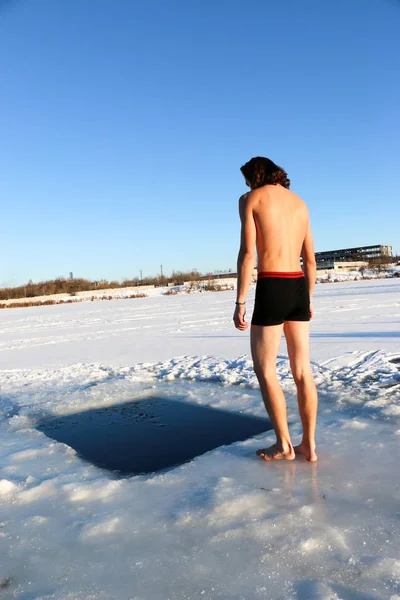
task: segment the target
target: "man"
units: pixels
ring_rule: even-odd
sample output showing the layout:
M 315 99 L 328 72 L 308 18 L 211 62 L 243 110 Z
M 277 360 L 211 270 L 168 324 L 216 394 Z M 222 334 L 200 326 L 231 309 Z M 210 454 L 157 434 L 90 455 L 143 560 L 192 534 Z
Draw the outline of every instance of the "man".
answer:
M 311 462 L 316 461 L 315 433 L 318 398 L 311 370 L 309 354 L 309 322 L 313 312 L 311 301 L 316 277 L 316 264 L 308 210 L 305 204 L 299 197 L 289 190 L 290 182 L 285 171 L 267 158 L 259 157 L 252 159 L 240 169 L 251 191 L 239 199 L 239 211 L 241 222 L 241 241 L 238 259 L 237 301 L 233 319 L 236 327 L 241 331 L 247 330 L 248 324 L 245 320 L 246 308 L 246 298 L 255 262 L 255 245 L 257 249 L 258 265 L 258 276 L 254 310 L 251 323 L 251 352 L 264 403 L 276 435 L 276 443 L 268 448 L 258 450 L 257 454 L 266 461 L 283 459 L 293 460 L 296 454 L 301 454 Z M 286 413 L 286 402 L 276 374 L 276 361 L 282 330 L 285 334 L 291 369 L 297 389 L 299 410 L 303 428 L 303 435 L 300 445 L 293 447 L 290 436 Z M 300 255 L 303 260 L 303 273 L 300 263 Z

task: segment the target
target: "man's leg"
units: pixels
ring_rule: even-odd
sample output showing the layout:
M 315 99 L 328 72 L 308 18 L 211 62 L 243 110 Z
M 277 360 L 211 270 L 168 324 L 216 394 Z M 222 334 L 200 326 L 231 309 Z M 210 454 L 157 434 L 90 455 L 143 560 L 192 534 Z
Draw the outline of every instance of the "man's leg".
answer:
M 277 440 L 275 444 L 269 448 L 257 450 L 257 454 L 265 460 L 278 460 L 282 459 L 291 460 L 295 459 L 295 453 L 291 443 L 286 413 L 286 403 L 283 392 L 279 384 L 276 373 L 276 362 L 279 345 L 282 335 L 283 325 L 269 326 L 261 326 L 251 325 L 251 349 L 255 372 L 259 382 L 264 404 L 273 425 Z
M 315 441 L 315 433 L 318 401 L 317 392 L 311 369 L 309 353 L 309 322 L 304 321 L 286 321 L 284 324 L 284 331 L 286 339 L 291 369 L 297 389 L 299 410 L 303 428 L 303 435 L 301 443 L 295 447 L 295 452 L 304 455 L 308 460 L 313 462 L 317 460 Z

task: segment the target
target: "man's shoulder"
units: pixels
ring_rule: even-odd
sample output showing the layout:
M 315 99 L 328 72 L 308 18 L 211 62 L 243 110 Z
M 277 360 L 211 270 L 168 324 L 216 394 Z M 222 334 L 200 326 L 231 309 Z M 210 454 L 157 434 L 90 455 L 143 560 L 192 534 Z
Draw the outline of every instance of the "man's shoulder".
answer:
M 258 195 L 258 190 L 251 190 L 251 191 L 244 193 L 239 199 L 239 205 L 244 207 L 245 206 L 249 206 L 253 204 L 257 199 Z
M 251 193 L 252 192 L 248 192 L 244 194 L 239 198 L 239 210 L 242 211 L 246 209 L 249 205 L 250 200 L 249 200 Z
M 248 192 L 244 194 L 239 198 L 239 212 L 241 216 L 242 219 L 246 213 L 247 214 L 252 211 L 252 202 L 251 195 L 252 197 L 252 192 Z

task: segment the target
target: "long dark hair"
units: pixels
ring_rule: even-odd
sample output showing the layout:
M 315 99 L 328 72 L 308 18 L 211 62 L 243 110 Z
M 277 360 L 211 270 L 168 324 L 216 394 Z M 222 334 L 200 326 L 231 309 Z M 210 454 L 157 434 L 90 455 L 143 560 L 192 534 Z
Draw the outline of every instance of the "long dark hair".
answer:
M 246 180 L 250 185 L 251 189 L 256 189 L 265 185 L 275 185 L 279 184 L 286 188 L 290 188 L 290 181 L 285 171 L 268 158 L 262 157 L 254 157 L 241 167 L 241 171 Z

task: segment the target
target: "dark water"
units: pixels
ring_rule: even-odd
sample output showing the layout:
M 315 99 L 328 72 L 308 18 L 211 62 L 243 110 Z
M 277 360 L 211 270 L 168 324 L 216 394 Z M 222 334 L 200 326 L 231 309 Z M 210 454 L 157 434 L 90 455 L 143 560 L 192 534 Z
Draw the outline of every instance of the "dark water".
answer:
M 146 474 L 173 467 L 220 446 L 243 440 L 271 429 L 271 424 L 268 419 L 225 411 L 184 401 L 178 398 L 151 397 L 105 408 L 95 409 L 42 422 L 37 428 L 51 438 L 67 444 L 76 450 L 82 458 L 100 467 L 115 471 L 122 475 Z

